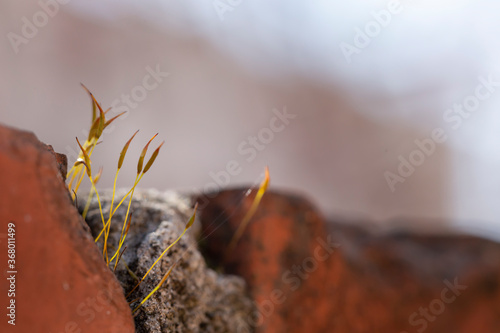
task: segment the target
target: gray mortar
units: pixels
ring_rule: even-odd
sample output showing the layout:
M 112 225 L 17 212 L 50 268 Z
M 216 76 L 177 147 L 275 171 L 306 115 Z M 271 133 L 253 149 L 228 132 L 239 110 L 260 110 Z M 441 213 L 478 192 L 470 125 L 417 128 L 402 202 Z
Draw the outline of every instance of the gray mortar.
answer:
M 141 333 L 146 332 L 252 332 L 248 322 L 249 315 L 253 310 L 252 302 L 245 293 L 245 282 L 240 278 L 235 276 L 221 275 L 208 268 L 198 249 L 195 236 L 200 224 L 196 223 L 191 229 L 157 264 L 145 280 L 128 299 L 143 299 L 158 283 L 172 265 L 177 264 L 163 286 L 138 310 L 135 319 L 136 331 Z M 153 190 L 135 192 L 131 208 L 133 215 L 130 229 L 125 242 L 127 248 L 118 265 L 116 275 L 127 293 L 135 286 L 136 282 L 127 271 L 124 262 L 140 278 L 144 275 L 158 257 L 182 232 L 192 212 L 190 199 L 177 193 L 171 192 L 162 193 Z M 108 242 L 115 247 L 118 243 L 128 203 L 128 198 L 114 215 Z M 95 237 L 102 230 L 102 223 L 95 195 L 86 219 Z M 111 200 L 111 192 L 102 192 L 100 196 L 105 218 L 107 218 Z M 116 205 L 127 191 L 120 190 L 115 199 Z M 102 239 L 98 243 L 102 250 Z M 134 309 L 138 302 L 131 305 Z

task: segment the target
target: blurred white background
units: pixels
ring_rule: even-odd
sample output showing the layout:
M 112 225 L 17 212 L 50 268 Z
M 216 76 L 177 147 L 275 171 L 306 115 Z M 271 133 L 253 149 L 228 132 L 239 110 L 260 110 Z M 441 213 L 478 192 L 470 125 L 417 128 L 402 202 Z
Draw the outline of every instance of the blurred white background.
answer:
M 0 105 L 0 122 L 35 132 L 38 137 L 73 160 L 71 150 L 76 151 L 75 135 L 82 139 L 90 121 L 90 103 L 79 82 L 86 84 L 105 108 L 141 87 L 150 67 L 170 74 L 135 105 L 106 137 L 92 160 L 105 168 L 101 187 L 111 186 L 119 151 L 135 129 L 141 129 L 127 157 L 128 165 L 121 174 L 120 185 L 128 186 L 133 182 L 136 159 L 143 144 L 155 133 L 166 142 L 154 167 L 140 186 L 202 191 L 212 180 L 210 174 L 224 170 L 228 161 L 237 160 L 243 171 L 230 179 L 230 186 L 254 183 L 269 164 L 274 188 L 300 192 L 310 197 L 327 216 L 362 218 L 385 224 L 400 216 L 425 226 L 450 224 L 484 235 L 500 238 L 500 90 L 493 85 L 480 88 L 489 95 L 458 121 L 443 117 L 451 107 L 471 99 L 484 80 L 500 81 L 500 38 L 499 3 L 492 1 L 332 1 L 261 1 L 255 0 L 177 1 L 151 0 L 147 1 L 77 0 L 57 2 L 53 0 L 22 2 L 0 0 Z M 418 148 L 414 141 L 428 139 L 435 128 L 443 128 L 447 137 L 403 183 L 397 183 L 392 192 L 384 175 L 388 171 L 397 175 L 401 157 L 407 159 Z M 285 109 L 296 117 L 249 162 L 237 148 L 268 126 L 275 109 Z M 358 50 L 346 57 L 346 44 Z M 115 110 L 127 104 L 119 102 Z

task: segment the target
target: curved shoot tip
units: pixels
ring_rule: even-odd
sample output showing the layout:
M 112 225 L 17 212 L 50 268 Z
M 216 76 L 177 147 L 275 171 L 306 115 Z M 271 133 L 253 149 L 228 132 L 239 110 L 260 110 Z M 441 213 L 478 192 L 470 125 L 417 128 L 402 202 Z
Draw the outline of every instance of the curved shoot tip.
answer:
M 161 148 L 165 142 L 164 140 L 157 148 L 153 153 L 152 155 L 146 164 L 144 168 L 143 173 L 146 173 L 151 167 L 155 160 L 158 155 Z
M 113 121 L 127 112 L 128 111 L 124 111 L 122 112 L 110 119 L 105 122 L 104 127 L 105 128 L 109 126 Z M 111 109 L 110 107 L 108 110 L 104 112 L 104 115 Z
M 97 116 L 96 115 L 97 108 L 98 104 L 95 99 L 93 95 L 87 87 L 82 83 L 80 83 L 81 85 L 84 89 L 89 95 L 91 97 L 92 103 L 92 125 L 95 121 Z
M 96 176 L 94 178 L 94 184 L 97 184 L 99 181 L 101 177 L 103 171 L 103 167 L 100 167 L 98 172 Z
M 90 96 L 91 94 L 88 88 L 82 83 L 79 84 L 86 90 L 86 91 Z
M 87 87 L 83 84 L 81 84 L 83 87 L 87 92 L 89 94 L 93 101 L 99 109 L 100 111 L 104 113 L 101 107 L 97 101 L 94 96 Z
M 196 216 L 197 209 L 198 207 L 198 203 L 195 204 L 195 205 L 193 214 L 186 225 L 185 230 L 189 229 L 193 224 L 195 220 Z
M 266 191 L 269 185 L 270 179 L 269 170 L 266 165 L 265 173 L 265 177 L 258 190 L 255 196 L 249 209 L 243 218 L 228 246 L 227 254 L 231 254 L 234 249 L 251 219 L 254 215 L 260 203 L 262 198 Z
M 269 170 L 268 166 L 266 166 L 265 171 L 265 176 L 264 180 L 261 185 L 261 188 L 263 191 L 267 190 L 268 187 L 270 182 L 270 177 Z
M 97 109 L 96 104 L 93 99 L 92 96 L 92 95 L 85 85 L 82 83 L 80 83 L 82 87 L 86 90 L 86 92 L 90 95 L 92 103 L 92 115 L 91 126 L 93 125 L 95 121 L 97 116 L 96 117 Z M 91 139 L 91 137 L 88 138 Z
M 84 164 L 84 160 L 81 158 L 79 158 L 75 161 L 74 166 L 75 167 L 76 167 L 82 164 Z
M 82 163 L 86 166 L 86 170 L 89 177 L 91 177 L 91 168 L 90 163 L 91 165 L 90 159 L 86 151 L 82 146 L 79 141 L 77 137 L 76 136 L 76 140 L 83 154 L 84 158 L 84 163 L 82 160 Z
M 96 114 L 95 109 L 96 105 L 99 110 L 100 116 L 99 121 L 96 128 L 94 133 L 92 133 L 92 136 L 89 135 L 90 138 L 94 137 L 99 138 L 103 131 L 105 126 L 105 117 L 104 112 L 92 93 L 90 91 L 82 82 L 81 84 L 82 86 L 90 96 L 92 100 L 93 104 L 93 121 L 92 129 L 95 125 L 94 124 L 96 120 Z M 91 128 L 91 132 L 93 132 L 92 130 Z
M 126 154 L 130 144 L 133 139 L 139 131 L 138 129 L 126 143 L 122 149 L 122 151 L 121 151 L 118 163 L 118 169 L 120 169 L 122 165 Z
M 137 167 L 137 174 L 139 174 L 142 172 L 143 168 L 143 164 L 144 158 L 147 152 L 149 145 L 152 141 L 158 134 L 157 132 L 147 143 L 144 147 L 139 158 L 139 159 Z

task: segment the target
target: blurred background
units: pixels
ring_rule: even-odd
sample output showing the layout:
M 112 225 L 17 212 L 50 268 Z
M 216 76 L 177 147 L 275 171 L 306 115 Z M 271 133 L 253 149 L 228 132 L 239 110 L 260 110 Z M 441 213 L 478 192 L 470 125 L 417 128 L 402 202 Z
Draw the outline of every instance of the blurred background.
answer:
M 130 150 L 119 180 L 120 186 L 130 186 L 134 179 L 137 158 L 143 145 L 155 133 L 160 132 L 152 147 L 166 141 L 155 164 L 140 186 L 202 192 L 215 186 L 247 186 L 260 181 L 266 164 L 271 169 L 272 187 L 302 193 L 311 199 L 328 217 L 370 221 L 385 226 L 402 217 L 417 227 L 452 227 L 500 239 L 500 74 L 499 3 L 492 1 L 329 1 L 251 0 L 167 1 L 61 0 L 1 1 L 0 9 L 0 123 L 35 132 L 38 138 L 74 161 L 77 149 L 75 135 L 84 141 L 90 121 L 90 101 L 80 82 L 90 89 L 104 108 L 113 106 L 112 114 L 128 109 L 127 115 L 116 121 L 93 156 L 94 166 L 105 166 L 100 188 L 111 186 L 120 149 L 136 129 L 141 129 Z M 225 173 L 229 162 L 232 175 Z

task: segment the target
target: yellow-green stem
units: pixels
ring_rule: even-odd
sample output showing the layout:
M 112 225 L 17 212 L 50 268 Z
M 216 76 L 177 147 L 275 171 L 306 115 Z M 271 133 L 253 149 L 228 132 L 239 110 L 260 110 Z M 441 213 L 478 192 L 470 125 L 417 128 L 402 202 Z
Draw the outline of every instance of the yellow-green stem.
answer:
M 175 263 L 167 272 L 162 279 L 158 285 L 147 295 L 133 311 L 132 314 L 134 314 L 150 297 L 161 287 L 168 277 L 172 271 L 175 266 Z
M 113 214 L 113 207 L 115 194 L 117 178 L 119 173 L 119 169 L 117 169 L 115 176 L 113 188 L 111 203 L 110 208 L 108 220 L 105 226 L 103 227 L 106 229 L 105 233 L 104 244 L 105 248 L 107 245 L 107 241 L 109 236 L 111 224 L 111 222 Z M 108 263 L 108 258 L 106 258 L 107 260 Z M 106 254 L 107 256 L 107 252 L 106 250 Z M 107 224 L 107 228 L 106 226 Z
M 120 237 L 119 245 L 117 250 L 110 260 L 111 261 L 116 257 L 120 250 L 122 245 L 123 245 L 126 235 L 123 234 L 124 232 L 128 217 L 129 217 L 129 213 L 133 196 L 135 189 L 139 182 L 142 177 L 142 176 L 137 175 L 135 180 L 134 185 L 131 190 L 130 199 L 129 197 L 129 202 L 126 214 L 126 218 L 125 218 Z
M 84 219 L 85 219 L 87 214 L 90 207 L 91 200 L 94 193 L 93 192 L 93 188 L 91 188 L 89 192 L 89 193 L 85 207 L 82 213 L 83 220 Z
M 176 244 L 186 232 L 188 230 L 187 226 L 182 233 L 171 245 L 167 247 L 159 257 L 153 264 L 142 278 L 138 284 L 128 293 L 126 297 L 129 297 L 136 288 L 141 284 L 158 262 L 170 248 Z
M 262 198 L 266 191 L 269 184 L 269 172 L 266 166 L 265 178 L 259 188 L 258 192 L 257 192 L 250 208 L 242 220 L 228 246 L 226 254 L 229 254 L 233 252 L 236 245 L 240 239 L 249 222 L 255 213 L 259 205 Z
M 112 213 L 114 215 L 123 202 L 131 193 L 134 188 L 133 186 L 124 196 L 117 206 L 115 208 Z M 96 242 L 99 240 L 101 236 L 105 229 L 103 228 L 96 238 L 95 241 Z M 138 184 L 142 177 L 142 175 L 137 182 Z M 108 223 L 106 223 L 105 227 L 107 227 Z

